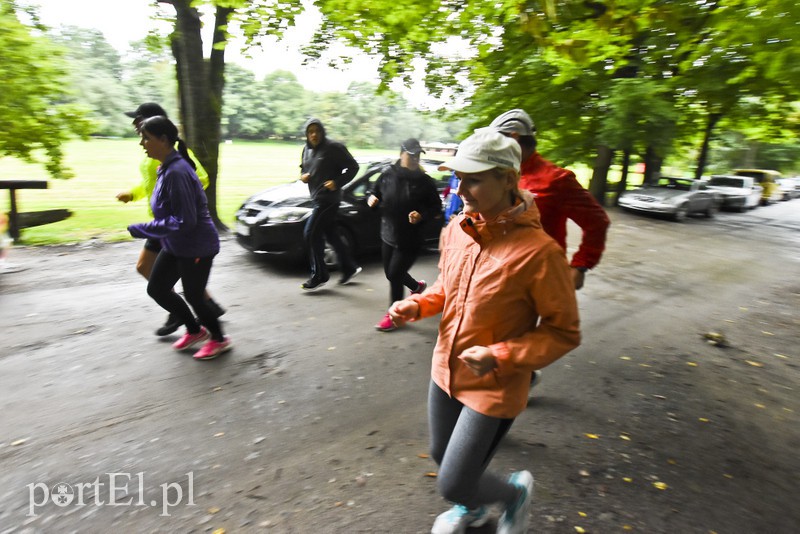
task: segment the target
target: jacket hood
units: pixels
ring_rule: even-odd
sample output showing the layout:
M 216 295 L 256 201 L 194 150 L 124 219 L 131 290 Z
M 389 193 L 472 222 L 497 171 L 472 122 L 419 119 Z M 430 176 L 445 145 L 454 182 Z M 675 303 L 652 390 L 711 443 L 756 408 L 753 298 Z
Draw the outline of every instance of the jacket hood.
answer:
M 307 132 L 309 127 L 313 124 L 318 125 L 322 132 L 320 144 L 325 141 L 327 137 L 325 128 L 323 124 L 319 118 L 312 117 L 305 122 L 303 126 L 303 135 L 306 136 L 306 142 L 308 145 L 307 136 Z
M 519 199 L 517 203 L 503 212 L 493 219 L 488 221 L 481 218 L 478 214 L 464 212 L 461 228 L 469 235 L 478 242 L 485 242 L 491 240 L 494 235 L 502 235 L 515 226 L 528 226 L 541 228 L 540 215 L 534 199 L 534 195 L 526 190 L 518 190 Z

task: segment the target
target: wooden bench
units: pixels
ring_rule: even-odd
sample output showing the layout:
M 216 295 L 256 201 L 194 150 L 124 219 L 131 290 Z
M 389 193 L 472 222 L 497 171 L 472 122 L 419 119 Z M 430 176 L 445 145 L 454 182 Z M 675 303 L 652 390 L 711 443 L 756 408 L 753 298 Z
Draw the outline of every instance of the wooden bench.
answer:
M 35 212 L 19 213 L 17 208 L 16 193 L 17 189 L 45 189 L 49 186 L 47 180 L 25 180 L 8 179 L 4 180 L 0 180 L 0 189 L 8 189 L 10 193 L 9 230 L 9 235 L 15 242 L 19 240 L 21 229 L 60 221 L 67 218 L 72 215 L 72 211 L 65 209 L 60 209 L 46 210 Z

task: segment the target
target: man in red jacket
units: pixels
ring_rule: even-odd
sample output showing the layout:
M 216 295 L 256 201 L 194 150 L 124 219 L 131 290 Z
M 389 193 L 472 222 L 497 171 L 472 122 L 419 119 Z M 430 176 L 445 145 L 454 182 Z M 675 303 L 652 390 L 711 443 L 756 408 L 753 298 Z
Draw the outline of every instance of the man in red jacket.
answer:
M 606 234 L 610 222 L 603 208 L 594 198 L 575 178 L 575 174 L 544 159 L 536 150 L 535 127 L 529 115 L 523 109 L 513 109 L 502 114 L 493 120 L 489 127 L 516 140 L 522 149 L 522 161 L 519 187 L 533 192 L 544 230 L 566 250 L 567 220 L 571 219 L 582 229 L 583 235 L 578 249 L 570 261 L 576 290 L 583 287 L 585 274 L 599 262 L 605 247 Z
M 543 228 L 566 252 L 567 220 L 571 219 L 581 228 L 583 233 L 580 245 L 570 261 L 575 289 L 579 290 L 584 286 L 585 273 L 599 262 L 605 247 L 606 235 L 610 222 L 604 209 L 577 180 L 573 172 L 560 167 L 545 159 L 536 151 L 535 125 L 529 115 L 523 109 L 514 109 L 497 116 L 489 127 L 516 140 L 523 151 L 519 188 L 533 192 Z M 532 389 L 541 379 L 541 371 L 534 371 L 531 380 Z

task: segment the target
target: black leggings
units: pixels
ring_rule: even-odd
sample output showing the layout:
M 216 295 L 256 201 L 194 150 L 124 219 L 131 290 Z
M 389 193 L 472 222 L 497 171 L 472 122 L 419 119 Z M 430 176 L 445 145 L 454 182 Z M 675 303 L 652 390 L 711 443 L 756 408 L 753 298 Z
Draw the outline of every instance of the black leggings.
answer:
M 382 241 L 382 257 L 385 274 L 390 283 L 390 305 L 395 302 L 404 298 L 404 286 L 412 290 L 418 290 L 418 281 L 411 276 L 408 271 L 416 260 L 419 254 L 419 248 L 409 248 L 399 249 Z
M 483 415 L 465 406 L 457 400 L 449 396 L 431 380 L 429 389 L 428 410 L 432 457 L 440 467 L 437 479 L 437 486 L 442 497 L 454 503 L 463 505 L 470 509 L 502 502 L 507 506 L 515 502 L 519 494 L 517 489 L 504 479 L 486 470 L 501 440 L 509 430 L 514 420 L 496 418 Z
M 161 306 L 185 325 L 189 333 L 196 333 L 200 331 L 200 327 L 193 314 L 185 302 L 188 302 L 197 315 L 201 324 L 209 330 L 212 338 L 218 341 L 223 341 L 223 335 L 220 324 L 216 316 L 208 306 L 204 294 L 214 257 L 210 256 L 201 258 L 187 258 L 177 257 L 161 249 L 154 263 L 147 287 L 148 295 Z M 173 289 L 179 279 L 182 283 L 186 301 L 177 294 Z

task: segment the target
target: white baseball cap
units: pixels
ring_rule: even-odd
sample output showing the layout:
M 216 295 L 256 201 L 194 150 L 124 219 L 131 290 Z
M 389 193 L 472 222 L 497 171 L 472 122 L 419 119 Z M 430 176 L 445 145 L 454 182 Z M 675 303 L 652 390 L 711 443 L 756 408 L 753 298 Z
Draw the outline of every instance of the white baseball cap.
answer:
M 511 168 L 519 172 L 521 160 L 521 150 L 519 144 L 512 138 L 507 137 L 492 128 L 482 128 L 476 130 L 473 134 L 460 143 L 455 157 L 439 166 L 438 170 L 450 170 L 467 173 L 476 173 L 485 171 L 496 167 Z

